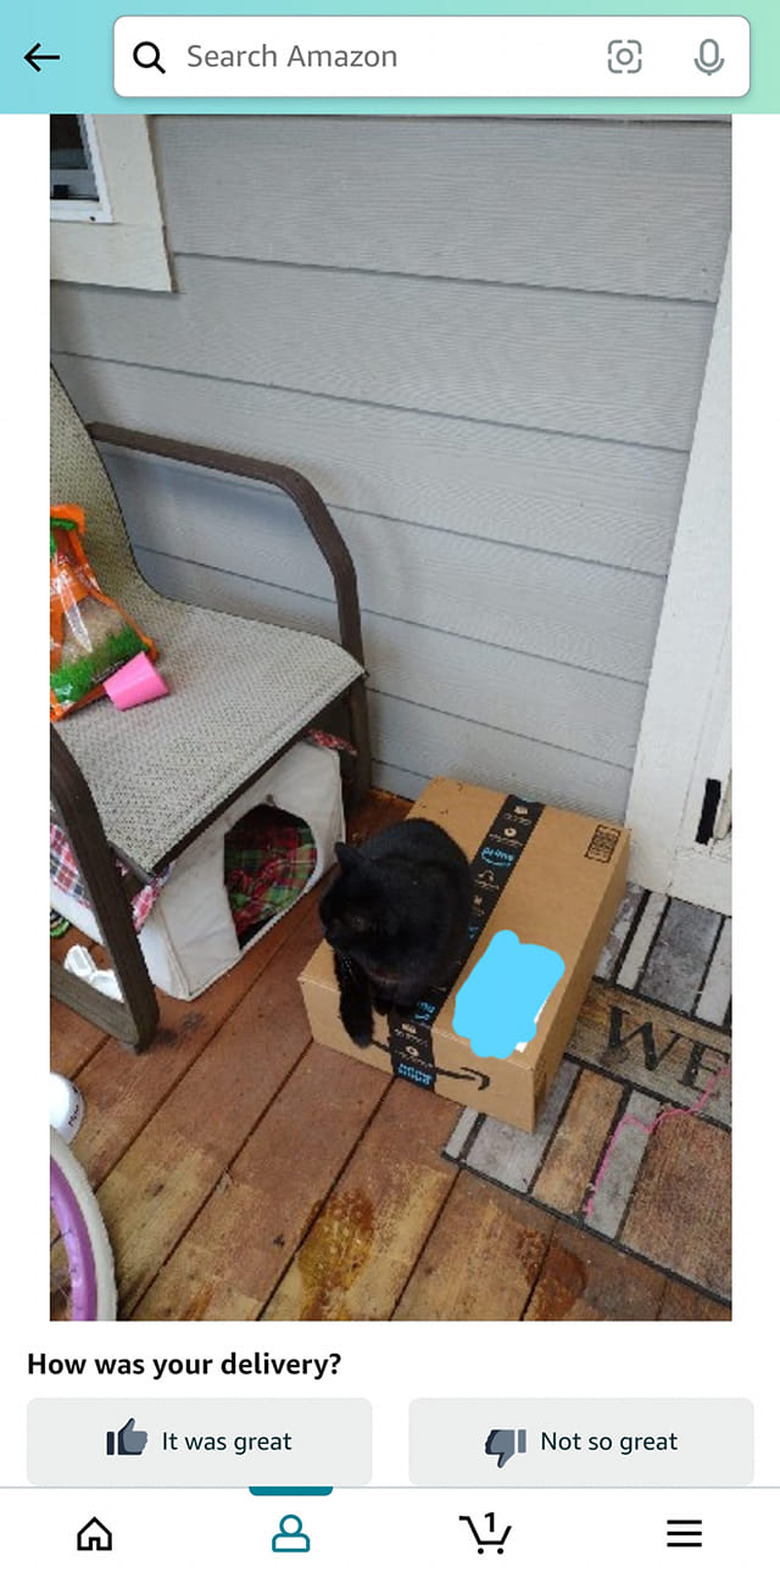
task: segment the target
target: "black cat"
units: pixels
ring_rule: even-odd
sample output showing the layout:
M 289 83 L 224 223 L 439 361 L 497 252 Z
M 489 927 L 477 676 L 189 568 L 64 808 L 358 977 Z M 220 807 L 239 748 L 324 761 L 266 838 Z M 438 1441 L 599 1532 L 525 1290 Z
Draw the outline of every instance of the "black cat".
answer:
M 459 959 L 467 952 L 467 929 L 471 908 L 473 884 L 470 866 L 461 848 L 437 825 L 423 818 L 412 818 L 379 832 L 358 848 L 338 843 L 335 848 L 340 870 L 319 906 L 326 939 L 334 949 L 342 1022 L 351 1039 L 360 1047 L 371 1044 L 373 1032 L 373 1007 L 385 1014 L 393 1007 L 408 1011 L 427 989 L 448 983 Z

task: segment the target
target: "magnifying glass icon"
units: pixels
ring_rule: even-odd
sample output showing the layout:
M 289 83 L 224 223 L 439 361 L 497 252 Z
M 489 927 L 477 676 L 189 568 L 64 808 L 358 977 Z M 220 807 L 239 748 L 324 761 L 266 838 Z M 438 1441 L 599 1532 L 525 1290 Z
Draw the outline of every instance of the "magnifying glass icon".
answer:
M 134 48 L 132 54 L 134 62 L 143 69 L 155 68 L 165 75 L 165 69 L 161 62 L 161 55 L 159 46 L 152 41 L 141 41 Z M 142 51 L 151 52 L 151 56 L 142 56 Z

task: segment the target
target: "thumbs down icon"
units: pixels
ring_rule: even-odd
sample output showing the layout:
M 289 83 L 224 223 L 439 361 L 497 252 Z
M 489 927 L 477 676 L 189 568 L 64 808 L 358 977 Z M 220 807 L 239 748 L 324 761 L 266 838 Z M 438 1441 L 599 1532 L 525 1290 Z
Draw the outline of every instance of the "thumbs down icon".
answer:
M 485 1454 L 498 1457 L 497 1467 L 501 1469 L 517 1453 L 526 1453 L 526 1429 L 516 1430 L 499 1429 L 490 1431 L 485 1444 Z

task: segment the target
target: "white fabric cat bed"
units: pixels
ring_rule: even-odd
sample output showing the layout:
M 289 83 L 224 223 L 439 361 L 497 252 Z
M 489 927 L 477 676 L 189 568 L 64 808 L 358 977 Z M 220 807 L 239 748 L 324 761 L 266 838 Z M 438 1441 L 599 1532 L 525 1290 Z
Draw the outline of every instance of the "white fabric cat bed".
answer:
M 274 916 L 243 948 L 239 945 L 224 883 L 224 838 L 231 828 L 255 807 L 269 803 L 306 821 L 316 841 L 317 860 L 312 873 L 301 894 L 309 890 L 334 862 L 334 844 L 345 837 L 339 762 L 337 752 L 306 742 L 297 743 L 249 789 L 179 857 L 138 937 L 154 985 L 175 998 L 192 1000 L 229 969 L 282 915 Z M 82 902 L 52 886 L 51 906 L 96 941 L 100 940 L 93 914 Z

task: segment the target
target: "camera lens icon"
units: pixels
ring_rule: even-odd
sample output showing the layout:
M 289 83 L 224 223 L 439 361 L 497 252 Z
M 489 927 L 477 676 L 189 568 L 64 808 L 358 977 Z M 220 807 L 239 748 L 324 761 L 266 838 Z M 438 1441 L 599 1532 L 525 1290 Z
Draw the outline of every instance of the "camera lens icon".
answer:
M 609 70 L 614 73 L 636 74 L 642 69 L 642 46 L 640 41 L 633 39 L 614 39 L 608 44 L 607 61 Z

